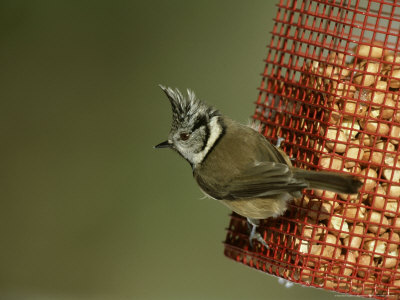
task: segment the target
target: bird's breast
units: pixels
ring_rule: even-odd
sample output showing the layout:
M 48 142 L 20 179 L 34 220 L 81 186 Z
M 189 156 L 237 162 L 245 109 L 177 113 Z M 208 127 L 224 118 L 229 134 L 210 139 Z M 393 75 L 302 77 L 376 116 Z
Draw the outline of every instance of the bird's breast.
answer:
M 219 200 L 225 205 L 238 214 L 248 218 L 257 219 L 266 219 L 270 217 L 277 217 L 283 214 L 287 209 L 287 204 L 293 197 L 288 194 L 282 194 L 275 197 L 266 198 L 262 198 L 230 200 Z

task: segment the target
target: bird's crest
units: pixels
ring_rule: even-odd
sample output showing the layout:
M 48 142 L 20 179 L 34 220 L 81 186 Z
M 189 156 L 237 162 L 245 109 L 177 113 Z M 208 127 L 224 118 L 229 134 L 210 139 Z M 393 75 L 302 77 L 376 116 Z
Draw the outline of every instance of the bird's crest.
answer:
M 160 87 L 165 93 L 169 100 L 171 104 L 173 117 L 173 127 L 179 126 L 184 123 L 190 123 L 195 121 L 200 116 L 206 116 L 210 119 L 214 116 L 220 115 L 218 111 L 212 107 L 206 104 L 196 97 L 195 93 L 191 90 L 187 88 L 187 95 L 183 95 L 179 89 L 172 89 L 172 88 L 159 85 Z

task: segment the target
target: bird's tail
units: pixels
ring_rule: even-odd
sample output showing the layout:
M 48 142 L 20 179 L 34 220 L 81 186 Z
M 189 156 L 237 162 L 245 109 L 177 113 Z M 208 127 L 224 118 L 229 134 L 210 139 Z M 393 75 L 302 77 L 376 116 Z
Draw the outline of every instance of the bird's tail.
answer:
M 308 184 L 308 189 L 318 189 L 330 191 L 338 193 L 351 194 L 356 194 L 360 188 L 363 184 L 359 179 L 351 175 L 339 173 L 322 171 L 320 172 L 294 168 L 293 171 L 293 176 L 298 179 L 306 181 Z

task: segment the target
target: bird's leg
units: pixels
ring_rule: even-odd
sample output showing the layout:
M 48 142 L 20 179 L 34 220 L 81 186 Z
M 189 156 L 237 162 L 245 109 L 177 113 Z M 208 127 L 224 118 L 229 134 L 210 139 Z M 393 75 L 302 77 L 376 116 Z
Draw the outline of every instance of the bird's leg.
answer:
M 263 245 L 268 249 L 270 248 L 262 237 L 260 233 L 256 232 L 256 230 L 259 224 L 259 221 L 256 219 L 247 218 L 248 224 L 252 227 L 251 230 L 249 238 L 249 240 L 251 248 L 253 248 L 253 242 L 251 242 L 255 239 Z

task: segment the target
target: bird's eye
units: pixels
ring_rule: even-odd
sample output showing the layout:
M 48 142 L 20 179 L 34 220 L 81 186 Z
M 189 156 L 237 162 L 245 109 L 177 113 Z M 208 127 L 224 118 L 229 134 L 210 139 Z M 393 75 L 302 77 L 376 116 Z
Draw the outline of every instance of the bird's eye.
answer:
M 189 139 L 188 138 L 191 136 L 187 133 L 181 133 L 180 136 L 181 140 L 185 141 Z

